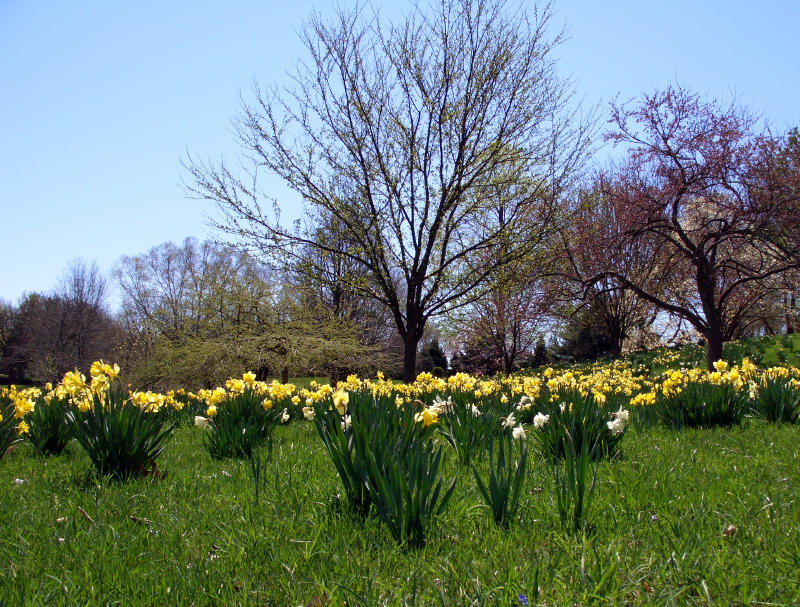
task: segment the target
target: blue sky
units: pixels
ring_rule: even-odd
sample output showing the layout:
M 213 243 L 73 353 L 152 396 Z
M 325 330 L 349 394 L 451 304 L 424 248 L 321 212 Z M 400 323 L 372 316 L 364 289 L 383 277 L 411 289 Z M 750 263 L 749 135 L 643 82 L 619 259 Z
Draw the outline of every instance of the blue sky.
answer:
M 51 290 L 71 258 L 81 257 L 107 271 L 120 256 L 141 253 L 162 242 L 215 236 L 206 225 L 214 207 L 185 197 L 180 162 L 188 151 L 201 158 L 235 158 L 237 152 L 230 126 L 238 106 L 240 90 L 246 95 L 254 78 L 263 83 L 281 82 L 304 52 L 296 34 L 313 7 L 328 13 L 333 1 L 254 2 L 146 1 L 141 2 L 0 0 L 0 220 L 3 226 L 0 259 L 0 298 L 16 303 L 24 292 Z M 736 98 L 743 104 L 764 115 L 778 132 L 800 124 L 800 80 L 795 73 L 800 55 L 795 41 L 800 15 L 800 1 L 601 1 L 555 0 L 554 26 L 567 25 L 568 39 L 557 50 L 561 74 L 572 76 L 578 95 L 604 109 L 618 95 L 624 100 L 674 81 L 711 97 Z M 299 202 L 277 181 L 271 189 L 290 214 Z M 397 13 L 396 2 L 387 13 Z

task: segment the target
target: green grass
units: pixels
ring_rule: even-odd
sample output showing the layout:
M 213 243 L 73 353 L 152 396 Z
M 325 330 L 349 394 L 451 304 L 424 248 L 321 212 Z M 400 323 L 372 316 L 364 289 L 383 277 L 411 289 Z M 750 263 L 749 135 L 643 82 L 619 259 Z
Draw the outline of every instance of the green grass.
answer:
M 10 605 L 204 605 L 209 604 L 240 605 L 520 605 L 518 594 L 526 595 L 530 605 L 753 604 L 791 605 L 800 603 L 800 449 L 800 427 L 749 420 L 735 429 L 628 432 L 621 444 L 621 459 L 599 464 L 594 500 L 589 511 L 590 530 L 576 536 L 560 527 L 549 465 L 531 455 L 518 517 L 506 532 L 493 523 L 468 469 L 461 469 L 453 499 L 420 550 L 397 545 L 375 515 L 364 520 L 343 510 L 337 477 L 311 423 L 295 423 L 277 429 L 272 462 L 266 463 L 258 502 L 246 462 L 212 460 L 202 447 L 202 429 L 179 428 L 158 463 L 168 474 L 165 480 L 141 479 L 126 483 L 98 482 L 88 476 L 89 460 L 73 442 L 63 457 L 44 459 L 24 444 L 0 461 L 0 601 Z M 455 455 L 449 447 L 445 479 L 456 473 Z M 736 532 L 722 534 L 732 524 Z

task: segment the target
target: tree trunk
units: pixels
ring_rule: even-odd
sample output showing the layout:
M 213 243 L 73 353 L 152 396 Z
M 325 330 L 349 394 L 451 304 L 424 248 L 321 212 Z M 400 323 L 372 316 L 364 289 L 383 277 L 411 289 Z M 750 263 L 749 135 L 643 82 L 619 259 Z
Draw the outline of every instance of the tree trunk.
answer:
M 409 383 L 413 382 L 416 377 L 416 364 L 418 343 L 421 336 L 421 332 L 417 333 L 413 328 L 409 328 L 404 339 L 404 355 L 403 378 L 404 382 Z
M 723 338 L 721 332 L 715 331 L 709 331 L 705 336 L 707 340 L 707 366 L 709 371 L 714 371 L 713 363 L 722 359 L 723 349 Z
M 282 367 L 281 374 L 281 383 L 285 384 L 289 383 L 289 369 L 286 365 Z

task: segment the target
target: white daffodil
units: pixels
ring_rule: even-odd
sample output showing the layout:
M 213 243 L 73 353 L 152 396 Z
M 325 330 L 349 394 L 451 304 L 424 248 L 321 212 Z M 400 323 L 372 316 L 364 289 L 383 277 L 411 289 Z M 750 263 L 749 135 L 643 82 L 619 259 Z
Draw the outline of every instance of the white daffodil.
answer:
M 305 406 L 302 410 L 305 419 L 309 421 L 313 421 L 315 414 L 313 407 L 309 406 Z
M 522 440 L 526 440 L 526 433 L 523 427 L 520 425 L 515 427 L 514 427 L 512 431 L 512 435 L 514 439 Z
M 351 416 L 349 415 L 345 415 L 342 419 L 341 424 L 342 430 L 345 431 L 350 428 L 351 424 Z
M 513 413 L 506 418 L 502 418 L 503 420 L 503 427 L 506 428 L 512 428 L 516 425 L 516 420 Z
M 209 419 L 205 417 L 201 416 L 195 416 L 194 419 L 194 425 L 197 427 L 205 428 L 207 427 L 209 423 Z
M 620 408 L 617 412 L 611 413 L 616 419 L 620 420 L 626 424 L 628 423 L 630 414 L 629 415 L 629 411 L 625 410 L 620 406 Z
M 287 409 L 284 409 L 282 413 L 281 419 L 281 423 L 286 423 L 290 420 L 290 416 Z
M 479 417 L 481 414 L 480 409 L 472 403 L 471 407 L 471 411 L 474 417 Z
M 535 427 L 539 429 L 543 428 L 543 427 L 549 420 L 549 416 L 540 412 L 534 417 L 533 422 Z
M 623 432 L 625 428 L 625 423 L 621 419 L 617 418 L 611 421 L 607 422 L 607 426 L 612 433 L 613 436 L 617 436 Z

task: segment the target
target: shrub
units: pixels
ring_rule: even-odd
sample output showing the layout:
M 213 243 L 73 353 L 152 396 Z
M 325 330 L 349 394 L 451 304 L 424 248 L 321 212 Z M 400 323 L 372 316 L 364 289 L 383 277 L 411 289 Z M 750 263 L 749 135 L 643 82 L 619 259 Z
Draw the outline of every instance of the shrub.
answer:
M 0 398 L 0 458 L 2 458 L 8 451 L 20 438 L 17 431 L 17 420 L 14 416 L 15 410 L 14 404 L 8 399 L 4 399 Z

